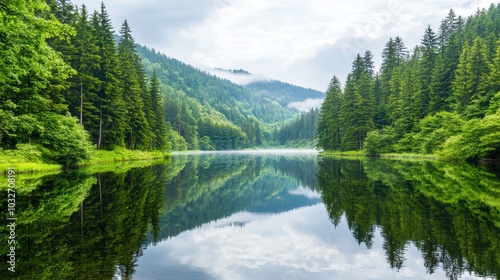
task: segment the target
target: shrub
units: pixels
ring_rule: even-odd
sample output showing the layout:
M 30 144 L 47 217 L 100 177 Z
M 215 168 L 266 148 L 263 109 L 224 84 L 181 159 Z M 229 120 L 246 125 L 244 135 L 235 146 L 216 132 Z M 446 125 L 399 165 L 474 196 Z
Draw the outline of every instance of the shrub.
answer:
M 365 149 L 368 154 L 375 155 L 383 153 L 389 153 L 394 151 L 393 146 L 397 139 L 397 135 L 392 127 L 386 127 L 379 130 L 370 131 L 367 135 L 365 139 L 364 145 Z
M 89 158 L 94 148 L 92 144 L 89 140 L 89 135 L 79 123 L 77 119 L 67 115 L 65 116 L 53 114 L 48 116 L 43 120 L 45 128 L 40 137 L 40 142 L 44 148 L 44 156 L 66 166 L 74 166 Z

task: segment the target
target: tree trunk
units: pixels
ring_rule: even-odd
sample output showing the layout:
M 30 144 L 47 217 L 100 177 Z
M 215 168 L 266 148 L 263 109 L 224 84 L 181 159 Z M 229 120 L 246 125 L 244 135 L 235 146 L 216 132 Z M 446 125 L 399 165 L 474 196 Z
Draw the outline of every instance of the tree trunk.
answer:
M 81 80 L 80 96 L 80 125 L 84 126 L 83 125 L 83 83 Z
M 99 128 L 99 134 L 98 145 L 98 149 L 101 149 L 102 139 L 102 100 L 101 102 L 100 107 L 100 111 Z

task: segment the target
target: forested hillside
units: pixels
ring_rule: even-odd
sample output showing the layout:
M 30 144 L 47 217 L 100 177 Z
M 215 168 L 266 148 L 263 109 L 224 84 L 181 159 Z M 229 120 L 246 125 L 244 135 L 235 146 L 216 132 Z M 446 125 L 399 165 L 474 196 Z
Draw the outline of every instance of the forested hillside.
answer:
M 276 137 L 276 141 L 281 145 L 292 147 L 314 147 L 314 140 L 316 133 L 317 122 L 319 117 L 319 108 L 312 108 L 307 112 L 303 112 L 297 117 L 286 123 L 278 129 L 275 133 Z
M 299 102 L 308 99 L 322 99 L 325 97 L 325 93 L 314 90 L 296 86 L 291 84 L 275 80 L 268 81 L 256 81 L 244 86 L 256 94 L 264 97 L 269 98 L 279 103 L 281 106 L 286 107 L 292 102 Z
M 121 41 L 116 45 L 109 17 L 103 4 L 99 11 L 89 14 L 84 6 L 78 9 L 67 1 L 28 1 L 10 1 L 0 5 L 0 73 L 0 139 L 2 149 L 17 149 L 34 158 L 41 156 L 45 158 L 66 165 L 72 165 L 86 159 L 94 148 L 111 149 L 118 147 L 141 150 L 168 149 L 165 124 L 156 80 L 148 80 L 135 49 L 129 26 L 125 20 L 120 31 Z
M 66 0 L 50 0 L 46 1 L 10 1 L 0 5 L 0 99 L 0 152 L 3 156 L 21 154 L 26 161 L 40 158 L 66 165 L 78 164 L 89 158 L 95 149 L 109 150 L 120 148 L 135 150 L 236 149 L 258 146 L 275 138 L 273 129 L 275 125 L 294 117 L 299 112 L 280 104 L 283 93 L 265 95 L 199 70 L 134 42 L 132 28 L 124 21 L 117 38 L 104 3 L 98 11 L 89 12 L 84 5 L 79 7 Z M 289 84 L 290 93 L 286 98 L 301 100 L 301 95 Z
M 379 70 L 376 74 L 372 54 L 369 50 L 365 54 L 356 56 L 344 87 L 335 76 L 331 80 L 325 101 L 321 108 L 317 137 L 318 147 L 327 150 L 365 150 L 372 155 L 386 152 L 438 154 L 446 157 L 467 159 L 494 158 L 500 157 L 500 16 L 500 5 L 492 5 L 486 10 L 478 10 L 476 14 L 466 19 L 456 15 L 452 9 L 435 32 L 429 25 L 425 30 L 420 44 L 412 49 L 407 48 L 400 37 L 389 39 L 382 53 L 382 63 Z
M 276 137 L 272 128 L 287 120 L 291 120 L 298 114 L 297 110 L 286 106 L 291 102 L 304 100 L 308 98 L 324 98 L 324 93 L 277 81 L 268 81 L 256 82 L 246 86 L 241 86 L 198 69 L 146 47 L 137 45 L 138 53 L 142 58 L 147 72 L 151 74 L 155 69 L 158 74 L 158 79 L 164 85 L 165 100 L 170 101 L 165 106 L 165 113 L 168 124 L 172 128 L 171 137 L 174 149 L 233 149 L 257 146 L 267 143 L 272 145 Z M 251 75 L 246 70 L 230 70 L 216 69 L 242 75 Z

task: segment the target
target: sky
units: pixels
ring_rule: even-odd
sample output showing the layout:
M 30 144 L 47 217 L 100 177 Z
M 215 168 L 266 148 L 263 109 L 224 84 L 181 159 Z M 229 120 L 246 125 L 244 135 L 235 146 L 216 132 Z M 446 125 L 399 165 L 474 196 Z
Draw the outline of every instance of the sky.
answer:
M 146 0 L 139 1 L 125 0 L 105 0 L 105 5 L 117 33 L 124 20 L 127 20 L 137 43 L 147 46 L 202 70 L 209 71 L 214 68 L 233 69 L 244 69 L 260 77 L 279 80 L 308 88 L 325 91 L 331 78 L 335 75 L 344 82 L 356 54 L 370 50 L 374 55 L 375 64 L 379 65 L 381 51 L 390 37 L 400 36 L 409 50 L 418 44 L 428 24 L 437 32 L 440 22 L 452 7 L 457 15 L 470 16 L 479 8 L 488 8 L 492 0 L 457 0 L 453 1 L 435 0 L 361 0 L 339 1 L 315 0 Z M 101 0 L 73 0 L 74 5 L 85 3 L 90 11 L 100 8 Z

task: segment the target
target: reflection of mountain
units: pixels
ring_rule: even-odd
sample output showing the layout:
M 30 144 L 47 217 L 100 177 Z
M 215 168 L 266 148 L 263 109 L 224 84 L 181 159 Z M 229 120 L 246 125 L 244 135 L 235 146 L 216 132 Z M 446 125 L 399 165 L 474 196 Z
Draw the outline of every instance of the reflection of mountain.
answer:
M 387 260 L 392 268 L 399 269 L 404 266 L 406 247 L 410 241 L 421 251 L 427 271 L 432 274 L 438 267 L 442 267 L 450 279 L 458 279 L 463 274 L 470 271 L 479 276 L 500 277 L 500 181 L 498 176 L 482 167 L 439 162 L 408 162 L 377 160 L 353 160 L 322 158 L 319 163 L 318 182 L 326 208 L 334 224 L 338 224 L 342 217 L 346 217 L 349 228 L 354 238 L 368 247 L 372 244 L 375 230 L 379 227 L 384 240 L 384 248 Z
M 290 193 L 290 190 L 296 189 L 302 184 L 308 186 L 312 193 L 315 188 L 315 179 L 309 174 L 315 174 L 315 156 L 286 157 L 282 156 L 265 156 L 217 155 L 198 155 L 189 157 L 188 163 L 180 173 L 167 186 L 165 206 L 160 224 L 161 231 L 160 238 L 168 238 L 206 223 L 229 216 L 236 212 L 245 211 L 260 213 L 278 213 L 315 204 L 321 201 L 319 197 L 301 195 Z M 174 156 L 174 164 L 177 159 Z

